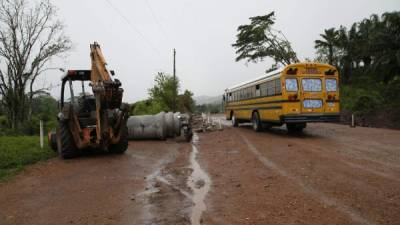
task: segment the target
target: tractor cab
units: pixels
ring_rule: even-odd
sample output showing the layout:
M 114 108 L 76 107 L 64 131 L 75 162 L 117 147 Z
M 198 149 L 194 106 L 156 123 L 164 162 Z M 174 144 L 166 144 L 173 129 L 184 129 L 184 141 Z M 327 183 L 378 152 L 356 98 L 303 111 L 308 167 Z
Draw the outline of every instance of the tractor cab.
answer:
M 66 75 L 62 78 L 61 95 L 60 107 L 60 111 L 65 111 L 71 107 L 77 115 L 80 126 L 84 128 L 96 125 L 96 103 L 94 95 L 87 92 L 86 93 L 85 86 L 89 80 L 90 83 L 90 70 L 78 70 L 80 71 L 73 70 L 69 70 Z M 79 89 L 76 88 L 77 84 L 81 89 L 81 91 L 77 93 L 74 92 Z

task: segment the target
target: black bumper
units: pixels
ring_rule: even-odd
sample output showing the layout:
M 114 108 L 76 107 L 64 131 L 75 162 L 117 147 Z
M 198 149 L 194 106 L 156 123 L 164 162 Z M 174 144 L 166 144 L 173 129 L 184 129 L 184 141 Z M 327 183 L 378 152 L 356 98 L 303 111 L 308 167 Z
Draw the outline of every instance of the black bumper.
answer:
M 339 122 L 340 120 L 340 114 L 307 114 L 303 114 L 301 115 L 286 115 L 281 117 L 282 124 L 283 123 L 294 123 L 313 122 Z

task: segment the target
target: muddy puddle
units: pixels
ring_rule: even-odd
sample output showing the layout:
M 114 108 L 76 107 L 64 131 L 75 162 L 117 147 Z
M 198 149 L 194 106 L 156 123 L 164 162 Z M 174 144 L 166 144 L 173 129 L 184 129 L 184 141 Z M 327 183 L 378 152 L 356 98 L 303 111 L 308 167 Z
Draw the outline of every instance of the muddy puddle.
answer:
M 195 133 L 193 136 L 192 147 L 192 151 L 190 157 L 190 165 L 193 172 L 189 177 L 187 184 L 191 189 L 193 193 L 192 199 L 193 203 L 192 211 L 190 216 L 191 224 L 194 225 L 201 225 L 201 218 L 202 214 L 207 208 L 205 202 L 205 198 L 209 190 L 211 185 L 211 181 L 208 175 L 200 166 L 196 158 L 198 153 L 198 150 L 196 146 L 199 141 L 199 136 Z

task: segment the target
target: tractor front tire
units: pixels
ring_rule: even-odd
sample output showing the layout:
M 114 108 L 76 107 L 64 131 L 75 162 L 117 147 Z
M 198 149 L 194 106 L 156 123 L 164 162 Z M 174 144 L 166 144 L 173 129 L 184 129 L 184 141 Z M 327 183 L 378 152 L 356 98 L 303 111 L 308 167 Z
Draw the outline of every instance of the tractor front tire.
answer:
M 113 144 L 109 146 L 109 151 L 110 153 L 121 154 L 125 152 L 127 150 L 128 146 L 128 129 L 126 125 L 124 125 L 122 129 L 122 130 L 119 142 L 117 144 Z
M 62 158 L 67 159 L 69 159 L 74 158 L 78 156 L 78 150 L 76 146 L 70 130 L 69 131 L 69 127 L 68 122 L 61 122 L 59 123 L 60 133 L 60 147 L 59 151 Z

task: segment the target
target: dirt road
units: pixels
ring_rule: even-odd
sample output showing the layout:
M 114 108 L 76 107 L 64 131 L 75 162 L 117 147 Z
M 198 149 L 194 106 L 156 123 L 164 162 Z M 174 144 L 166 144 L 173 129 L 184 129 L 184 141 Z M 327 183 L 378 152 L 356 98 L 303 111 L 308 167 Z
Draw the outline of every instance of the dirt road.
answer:
M 238 224 L 400 224 L 400 131 L 366 128 L 350 128 L 346 126 L 331 124 L 312 124 L 300 135 L 290 135 L 282 128 L 256 133 L 247 126 L 237 128 L 227 127 L 222 131 L 203 133 L 196 136 L 193 144 L 174 140 L 166 141 L 145 141 L 131 142 L 128 151 L 123 155 L 112 155 L 98 154 L 67 161 L 55 159 L 32 166 L 11 180 L 0 185 L 0 224 L 134 224 Z

